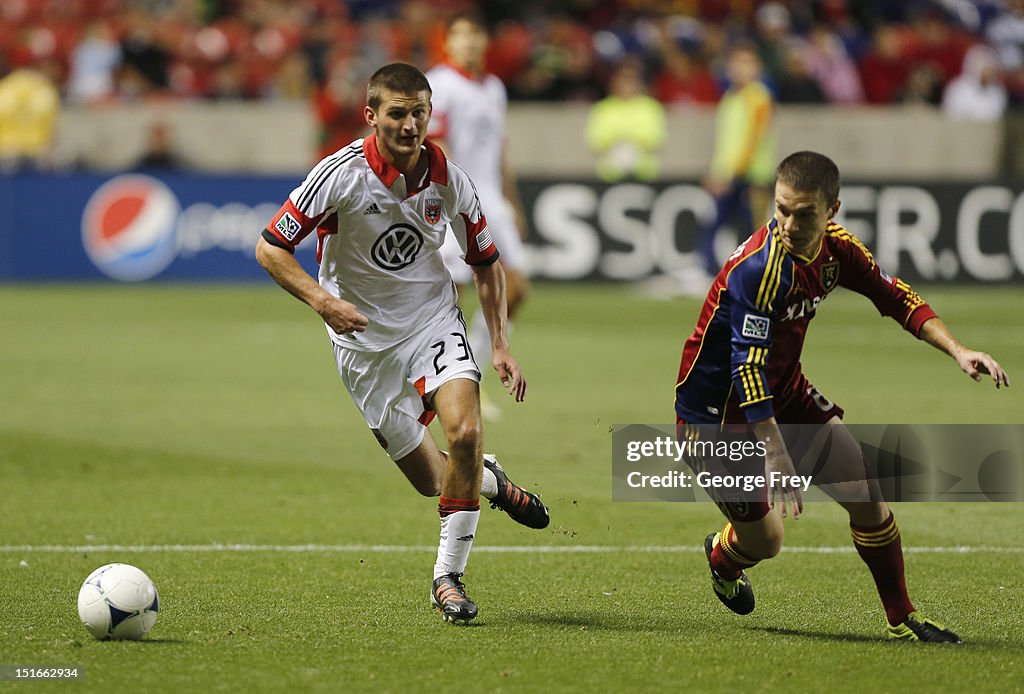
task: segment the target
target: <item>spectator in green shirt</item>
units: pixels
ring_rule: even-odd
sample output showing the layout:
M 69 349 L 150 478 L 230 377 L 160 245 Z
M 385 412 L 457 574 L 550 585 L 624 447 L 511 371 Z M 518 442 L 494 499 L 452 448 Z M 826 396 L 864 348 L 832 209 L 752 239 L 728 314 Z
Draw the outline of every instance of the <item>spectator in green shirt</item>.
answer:
M 588 145 L 597 157 L 597 171 L 601 178 L 610 182 L 628 179 L 652 181 L 658 175 L 658 152 L 667 138 L 664 106 L 646 93 L 646 86 L 640 65 L 628 59 L 617 67 L 610 80 L 610 94 L 592 106 L 588 119 L 585 136 Z

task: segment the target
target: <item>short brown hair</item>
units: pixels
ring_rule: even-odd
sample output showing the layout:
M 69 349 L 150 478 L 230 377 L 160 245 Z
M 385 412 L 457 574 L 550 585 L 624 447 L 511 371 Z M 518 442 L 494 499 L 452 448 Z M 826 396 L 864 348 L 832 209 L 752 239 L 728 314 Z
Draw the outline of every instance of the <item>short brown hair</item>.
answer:
M 404 63 L 392 63 L 379 68 L 371 77 L 367 86 L 367 105 L 372 109 L 376 110 L 382 101 L 384 90 L 403 94 L 415 94 L 425 90 L 428 94 L 432 93 L 429 82 L 423 73 L 417 67 Z
M 825 195 L 827 202 L 831 203 L 838 199 L 840 187 L 840 174 L 837 166 L 831 159 L 824 155 L 813 151 L 798 151 L 786 157 L 778 166 L 776 172 L 776 180 L 784 182 L 797 191 L 806 192 L 820 192 Z

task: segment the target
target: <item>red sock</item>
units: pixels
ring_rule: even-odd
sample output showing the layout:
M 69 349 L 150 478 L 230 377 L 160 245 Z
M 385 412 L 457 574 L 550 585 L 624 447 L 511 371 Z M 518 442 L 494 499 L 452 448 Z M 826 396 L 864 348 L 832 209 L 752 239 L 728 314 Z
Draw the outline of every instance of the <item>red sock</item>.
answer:
M 719 541 L 713 548 L 710 558 L 711 565 L 718 576 L 726 580 L 737 580 L 744 569 L 751 567 L 759 563 L 746 556 L 735 547 L 735 533 L 731 523 L 727 523 L 719 535 Z
M 441 496 L 439 500 L 438 511 L 441 518 L 445 518 L 453 513 L 460 511 L 479 511 L 479 499 L 460 499 Z
M 851 523 L 851 534 L 858 553 L 871 572 L 886 613 L 887 619 L 890 625 L 897 625 L 906 619 L 909 613 L 915 609 L 908 596 L 905 580 L 903 555 L 900 534 L 892 513 L 882 525 L 870 527 L 857 526 Z

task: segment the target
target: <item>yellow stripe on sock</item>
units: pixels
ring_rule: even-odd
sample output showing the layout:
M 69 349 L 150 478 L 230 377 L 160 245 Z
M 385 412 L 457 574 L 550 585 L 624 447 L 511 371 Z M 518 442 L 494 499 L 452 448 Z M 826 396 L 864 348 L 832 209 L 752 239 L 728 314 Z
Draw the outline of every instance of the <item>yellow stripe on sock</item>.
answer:
M 862 546 L 873 547 L 877 547 L 886 545 L 892 542 L 899 537 L 899 529 L 894 524 L 881 535 L 877 535 L 873 534 L 869 535 L 862 534 L 854 531 L 851 534 L 855 543 Z
M 856 535 L 867 538 L 877 537 L 888 534 L 897 526 L 894 522 L 879 530 L 868 532 L 851 528 L 851 532 Z
M 732 528 L 731 523 L 727 523 L 720 535 L 719 540 L 720 545 L 723 551 L 732 561 L 743 566 L 751 566 L 758 563 L 743 555 L 740 551 L 733 547 L 729 538 Z
M 883 547 L 889 545 L 899 537 L 899 533 L 897 533 L 892 537 L 882 541 L 877 541 L 869 542 L 854 540 L 855 544 L 862 547 Z
M 892 526 L 883 532 L 871 533 L 865 533 L 851 529 L 851 535 L 859 539 L 867 541 L 872 541 L 893 535 L 894 533 L 898 533 L 898 529 L 896 526 Z
M 897 528 L 897 525 L 894 516 L 890 516 L 889 520 L 884 526 L 877 530 L 869 531 L 860 530 L 852 526 L 851 527 L 851 533 L 868 539 L 888 534 L 893 530 Z

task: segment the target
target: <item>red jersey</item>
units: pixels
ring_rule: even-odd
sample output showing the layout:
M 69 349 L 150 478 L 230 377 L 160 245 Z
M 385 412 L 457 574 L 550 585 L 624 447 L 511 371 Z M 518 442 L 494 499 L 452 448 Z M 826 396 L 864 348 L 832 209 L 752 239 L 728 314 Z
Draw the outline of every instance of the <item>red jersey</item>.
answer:
M 773 399 L 790 397 L 802 378 L 800 357 L 808 326 L 822 301 L 839 285 L 868 297 L 882 315 L 891 317 L 917 337 L 922 325 L 936 314 L 907 283 L 883 273 L 866 247 L 842 226 L 830 221 L 817 254 L 807 259 L 787 251 L 780 240 L 775 218 L 742 243 L 731 255 L 712 283 L 693 334 L 685 341 L 676 388 L 676 414 L 686 422 L 701 423 L 760 421 L 774 415 Z

